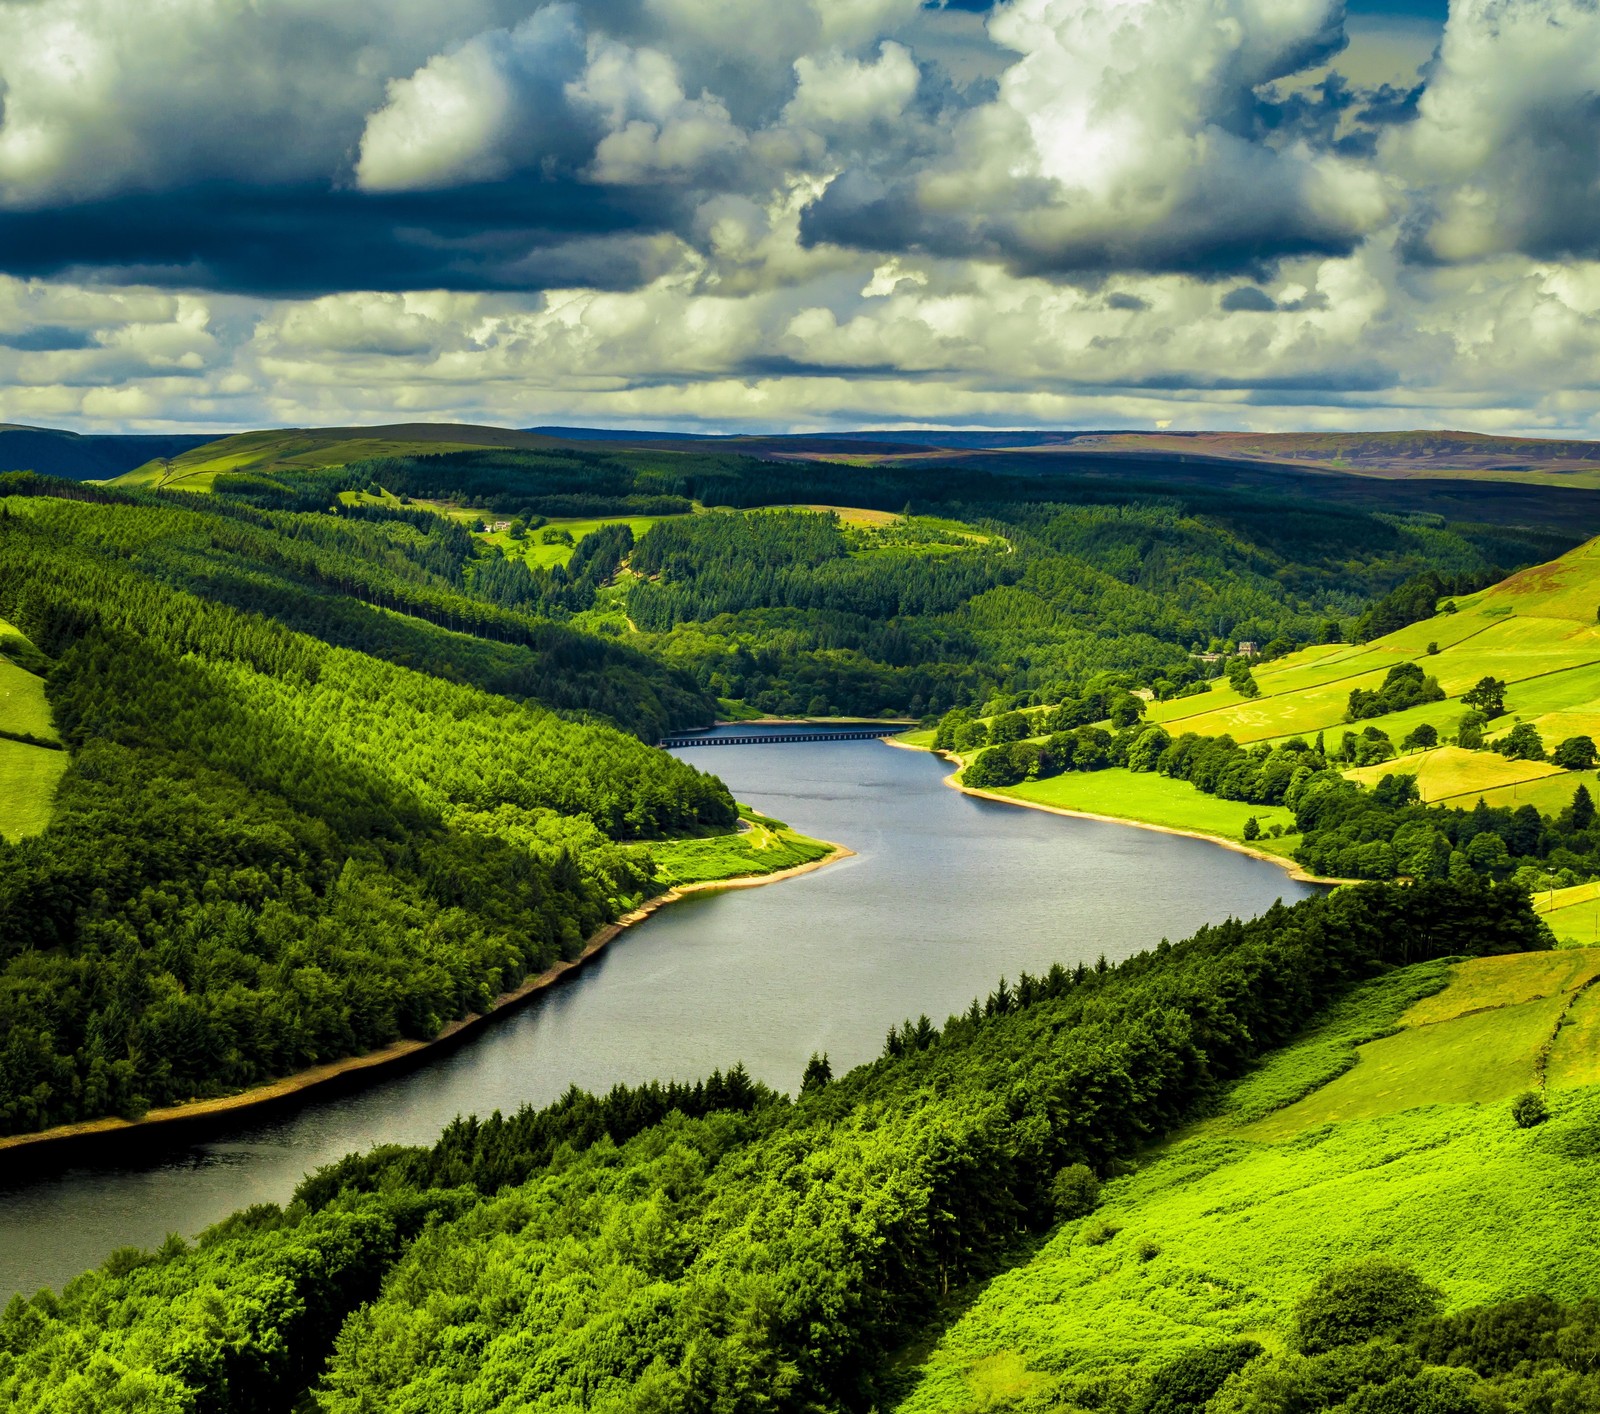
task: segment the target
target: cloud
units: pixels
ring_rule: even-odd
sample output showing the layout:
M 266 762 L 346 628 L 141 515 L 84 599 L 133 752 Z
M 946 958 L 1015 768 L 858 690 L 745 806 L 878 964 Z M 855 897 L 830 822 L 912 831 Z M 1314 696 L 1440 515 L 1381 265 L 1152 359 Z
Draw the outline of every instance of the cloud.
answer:
M 569 165 L 584 144 L 565 104 L 565 89 L 581 72 L 585 55 L 584 37 L 570 5 L 543 8 L 513 30 L 490 30 L 434 57 L 408 77 L 389 81 L 385 105 L 367 119 L 355 168 L 356 185 L 369 192 L 428 190 L 495 180 L 519 168 Z
M 566 89 L 573 107 L 591 111 L 608 129 L 596 146 L 587 179 L 606 185 L 640 185 L 697 180 L 719 186 L 733 175 L 737 160 L 748 145 L 748 135 L 736 126 L 722 100 L 706 92 L 691 100 L 686 94 L 673 58 L 651 48 L 638 48 L 612 40 L 591 40 L 587 70 Z
M 1437 56 L 1420 28 L 1397 49 L 1348 54 L 1341 0 L 1028 0 L 936 6 L 904 0 L 372 0 L 363 6 L 232 0 L 0 0 L 0 419 L 151 425 L 386 421 L 413 415 L 493 420 L 824 427 L 889 421 L 1248 426 L 1465 425 L 1600 432 L 1600 15 L 1593 0 L 1457 0 Z
M 806 238 L 863 245 L 915 247 L 948 255 L 1004 260 L 1020 271 L 1062 273 L 1115 269 L 1245 270 L 1291 254 L 1347 251 L 1389 218 L 1390 202 L 1378 174 L 1305 144 L 1275 145 L 1256 130 L 1257 89 L 1325 60 L 1341 43 L 1342 6 L 1338 0 L 1016 0 L 989 21 L 992 36 L 1021 56 L 1001 76 L 996 97 L 963 116 L 948 150 L 901 173 L 845 170 L 807 218 Z
M 1471 261 L 1513 251 L 1554 258 L 1600 256 L 1600 9 L 1590 0 L 1455 0 L 1438 60 L 1418 101 L 1416 122 L 1393 133 L 1382 154 L 1417 192 L 1411 251 L 1422 258 L 1445 262 Z
M 834 51 L 820 56 L 803 55 L 795 61 L 796 90 L 782 115 L 786 123 L 821 133 L 881 128 L 902 118 L 919 85 L 921 75 L 910 51 L 900 43 L 883 41 L 874 60 L 864 61 Z

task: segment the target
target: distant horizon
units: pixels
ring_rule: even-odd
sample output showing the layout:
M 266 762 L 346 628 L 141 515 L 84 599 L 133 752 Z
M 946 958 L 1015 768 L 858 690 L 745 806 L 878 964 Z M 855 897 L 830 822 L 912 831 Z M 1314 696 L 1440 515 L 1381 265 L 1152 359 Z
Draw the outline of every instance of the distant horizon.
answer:
M 413 427 L 464 427 L 558 437 L 570 434 L 638 435 L 691 440 L 736 440 L 801 438 L 847 439 L 872 435 L 960 435 L 1182 437 L 1211 436 L 1274 438 L 1432 434 L 1518 441 L 1600 443 L 1600 434 L 1567 433 L 1546 429 L 1534 431 L 1485 431 L 1462 426 L 1419 426 L 1307 427 L 1264 430 L 1218 426 L 1155 428 L 1131 426 L 1069 426 L 1054 424 L 942 424 L 922 422 L 808 429 L 742 428 L 735 430 L 692 430 L 660 424 L 560 423 L 522 424 L 441 417 L 326 423 L 267 423 L 217 428 L 189 424 L 73 427 L 59 424 L 0 422 L 0 432 L 23 431 L 66 434 L 79 437 L 195 437 L 210 442 L 253 433 L 287 431 L 323 432 Z

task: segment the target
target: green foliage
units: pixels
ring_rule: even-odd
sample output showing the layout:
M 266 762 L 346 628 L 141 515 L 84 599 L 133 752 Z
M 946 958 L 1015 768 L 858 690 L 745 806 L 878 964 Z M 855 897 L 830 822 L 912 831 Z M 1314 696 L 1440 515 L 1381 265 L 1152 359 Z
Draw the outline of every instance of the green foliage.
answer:
M 1302 1354 L 1315 1355 L 1340 1346 L 1358 1344 L 1380 1336 L 1393 1336 L 1407 1333 L 1436 1311 L 1443 1295 L 1406 1265 L 1378 1255 L 1339 1265 L 1324 1274 L 1296 1303 L 1292 1313 L 1295 1342 Z
M 0 524 L 0 611 L 54 657 L 48 697 L 72 758 L 45 831 L 0 850 L 0 1132 L 15 1132 L 218 1094 L 408 1037 L 421 1039 L 582 947 L 585 936 L 656 888 L 649 854 L 622 841 L 731 825 L 735 807 L 721 783 L 605 724 L 577 722 L 470 684 L 490 666 L 462 635 L 405 623 L 430 672 L 386 662 L 388 615 L 327 591 L 305 550 L 343 543 L 346 580 L 359 589 L 364 569 L 392 562 L 425 588 L 435 547 L 413 543 L 414 526 L 336 526 L 135 505 L 37 499 Z M 545 697 L 580 699 L 596 673 L 625 698 L 660 670 L 557 629 L 519 620 L 546 651 L 494 643 L 488 651 L 522 659 Z M 375 653 L 334 645 L 343 623 Z M 675 715 L 659 698 L 641 714 Z
M 1487 718 L 1491 719 L 1504 714 L 1506 683 L 1488 674 L 1476 681 L 1473 687 L 1462 694 L 1461 699 L 1464 704 L 1480 709 Z
M 1507 735 L 1495 744 L 1495 750 L 1512 760 L 1545 760 L 1545 750 L 1540 734 L 1531 722 L 1520 722 L 1515 725 Z
M 1553 764 L 1567 770 L 1589 770 L 1595 767 L 1597 760 L 1596 744 L 1588 735 L 1578 735 L 1565 739 L 1557 745 L 1551 757 Z
M 1193 1348 L 1157 1370 L 1134 1406 L 1134 1414 L 1199 1414 L 1228 1378 L 1262 1353 L 1262 1346 L 1253 1340 L 1236 1340 Z
M 1375 690 L 1354 689 L 1350 694 L 1346 715 L 1346 721 L 1356 721 L 1385 715 L 1428 703 L 1444 700 L 1445 694 L 1436 679 L 1425 675 L 1416 663 L 1402 662 L 1389 669 L 1381 686 Z
M 1093 1211 L 1099 1200 L 1100 1182 L 1088 1165 L 1079 1163 L 1065 1166 L 1056 1173 L 1051 1183 L 1051 1199 L 1057 1219 L 1069 1221 L 1084 1217 Z
M 1518 1128 L 1526 1129 L 1533 1128 L 1548 1121 L 1549 1111 L 1543 1095 L 1536 1091 L 1527 1091 L 1517 1096 L 1511 1103 L 1511 1114 L 1514 1122 Z

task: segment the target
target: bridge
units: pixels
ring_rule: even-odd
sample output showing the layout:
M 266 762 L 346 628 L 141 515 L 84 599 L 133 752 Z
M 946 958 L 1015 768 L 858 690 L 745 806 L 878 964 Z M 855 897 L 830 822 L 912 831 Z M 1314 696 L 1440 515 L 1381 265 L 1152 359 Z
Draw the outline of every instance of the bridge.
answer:
M 774 732 L 746 735 L 678 734 L 664 738 L 657 744 L 663 748 L 680 748 L 700 746 L 722 746 L 878 739 L 908 730 L 914 723 L 901 722 L 877 726 L 854 727 L 790 733 Z

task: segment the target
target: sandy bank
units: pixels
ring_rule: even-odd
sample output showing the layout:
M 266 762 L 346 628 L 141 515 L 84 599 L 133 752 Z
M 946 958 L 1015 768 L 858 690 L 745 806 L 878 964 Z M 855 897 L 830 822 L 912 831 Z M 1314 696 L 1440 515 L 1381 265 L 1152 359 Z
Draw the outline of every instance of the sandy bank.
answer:
M 152 1110 L 138 1121 L 110 1117 L 0 1138 L 0 1157 L 8 1162 L 55 1155 L 57 1151 L 137 1143 L 144 1139 L 175 1134 L 186 1126 L 203 1126 L 240 1113 L 298 1102 L 320 1089 L 345 1088 L 417 1065 L 431 1054 L 451 1049 L 589 961 L 631 926 L 692 893 L 763 886 L 816 870 L 854 854 L 850 849 L 837 845 L 830 854 L 808 863 L 767 874 L 685 884 L 668 889 L 594 932 L 577 958 L 559 962 L 495 998 L 487 1009 L 452 1022 L 430 1040 L 401 1040 L 375 1051 L 324 1064 L 227 1096 Z

